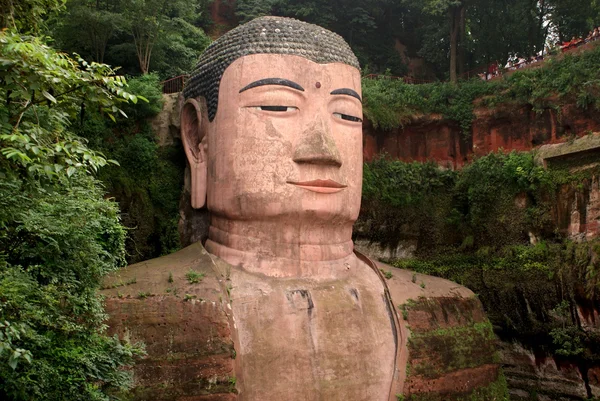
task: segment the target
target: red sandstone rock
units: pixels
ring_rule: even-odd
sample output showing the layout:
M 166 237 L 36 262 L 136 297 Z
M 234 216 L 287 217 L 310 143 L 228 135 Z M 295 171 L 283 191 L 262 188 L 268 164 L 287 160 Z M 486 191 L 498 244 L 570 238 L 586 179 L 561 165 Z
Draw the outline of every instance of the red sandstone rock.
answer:
M 474 156 L 481 156 L 503 148 L 506 152 L 514 150 L 527 151 L 545 144 L 565 142 L 573 135 L 582 136 L 589 132 L 600 131 L 600 114 L 572 106 L 562 107 L 560 122 L 555 111 L 547 108 L 540 113 L 534 112 L 530 106 L 517 107 L 509 106 L 502 106 L 494 109 L 476 108 L 471 131 L 465 134 L 457 122 L 446 120 L 437 115 L 421 116 L 399 128 L 389 131 L 375 130 L 369 122 L 364 123 L 363 156 L 366 161 L 372 160 L 375 155 L 386 153 L 393 158 L 409 162 L 414 161 L 433 161 L 445 167 L 460 168 Z

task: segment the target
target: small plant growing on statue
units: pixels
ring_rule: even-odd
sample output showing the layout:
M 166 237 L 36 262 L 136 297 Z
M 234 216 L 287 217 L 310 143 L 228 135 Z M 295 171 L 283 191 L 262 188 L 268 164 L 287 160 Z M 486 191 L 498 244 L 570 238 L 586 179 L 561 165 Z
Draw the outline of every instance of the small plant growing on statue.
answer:
M 426 286 L 427 285 L 423 282 L 421 282 L 420 286 L 423 290 Z
M 398 307 L 402 312 L 402 316 L 404 320 L 408 320 L 408 310 L 406 306 L 407 305 L 399 305 Z
M 203 279 L 205 275 L 196 271 L 190 269 L 186 274 L 186 279 L 187 279 L 189 283 L 194 284 L 199 283 Z
M 196 295 L 188 294 L 186 293 L 184 297 L 184 301 L 189 301 L 193 299 L 196 299 L 197 297 Z
M 413 273 L 412 276 L 411 280 L 413 282 L 411 283 L 416 283 L 417 279 L 417 273 Z
M 229 391 L 231 392 L 235 392 L 235 388 L 236 384 L 237 381 L 235 377 L 230 377 L 228 383 L 229 381 Z
M 169 273 L 168 281 L 169 283 L 173 283 L 174 281 L 172 272 Z
M 143 299 L 144 299 L 151 295 L 151 293 L 149 292 L 139 292 L 138 294 L 138 298 Z
M 389 280 L 390 279 L 394 276 L 393 275 L 391 271 L 385 271 L 384 269 L 380 269 L 381 272 L 385 278 Z

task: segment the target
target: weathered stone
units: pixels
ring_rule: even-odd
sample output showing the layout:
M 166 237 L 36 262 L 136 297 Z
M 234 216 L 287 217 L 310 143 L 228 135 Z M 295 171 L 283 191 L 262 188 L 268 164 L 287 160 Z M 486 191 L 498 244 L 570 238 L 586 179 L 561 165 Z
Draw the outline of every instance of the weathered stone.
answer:
M 232 399 L 231 392 L 246 401 L 280 400 L 391 401 L 403 392 L 408 361 L 407 330 L 394 307 L 416 293 L 439 301 L 440 313 L 453 315 L 442 319 L 448 327 L 459 330 L 464 318 L 445 306 L 452 297 L 473 297 L 469 290 L 444 280 L 423 277 L 423 284 L 412 283 L 408 277 L 386 281 L 373 261 L 353 251 L 352 228 L 360 209 L 362 174 L 362 115 L 360 75 L 354 55 L 340 37 L 321 28 L 290 19 L 266 17 L 240 27 L 211 44 L 184 92 L 189 95 L 181 111 L 181 139 L 190 166 L 185 191 L 190 197 L 184 208 L 210 210 L 210 223 L 205 250 L 198 242 L 172 255 L 132 266 L 106 282 L 111 331 L 148 344 L 148 357 L 134 368 L 135 384 L 134 399 L 191 400 L 213 395 L 215 399 Z M 467 366 L 487 372 L 475 383 L 488 385 L 490 361 L 481 356 L 491 343 L 483 339 Z M 435 393 L 469 392 L 472 386 L 450 387 L 443 377 L 438 387 L 426 386 Z M 198 236 L 196 223 L 188 219 L 182 223 L 183 230 Z M 464 368 L 447 363 L 439 378 Z M 462 309 L 471 323 L 476 315 L 468 301 Z M 437 305 L 432 316 L 438 320 Z
M 471 291 L 450 281 L 380 264 L 381 268 L 391 273 L 391 278 L 386 281 L 398 312 L 402 315 L 402 321 L 408 336 L 407 378 L 403 390 L 406 399 L 424 397 L 428 400 L 449 400 L 471 395 L 479 389 L 492 385 L 499 377 L 499 358 L 496 351 L 497 340 L 487 319 L 480 302 Z
M 559 362 L 549 357 L 539 357 L 517 344 L 502 343 L 501 351 L 501 359 L 503 363 L 503 368 L 511 394 L 511 399 L 520 400 L 542 399 L 553 400 L 560 400 L 587 399 L 586 387 L 580 372 L 576 365 L 565 362 Z
M 180 139 L 180 112 L 183 102 L 183 96 L 179 93 L 174 93 L 172 94 L 163 94 L 162 98 L 163 104 L 162 108 L 158 115 L 152 118 L 151 123 L 152 129 L 156 137 L 158 145 L 161 147 L 172 145 L 175 141 Z
M 135 390 L 133 395 L 136 400 L 227 400 L 232 399 L 229 393 L 235 390 L 230 381 L 234 376 L 234 361 L 235 355 L 231 322 L 228 315 L 227 298 L 223 296 L 222 286 L 206 251 L 198 244 L 168 256 L 132 265 L 109 277 L 105 282 L 106 310 L 109 316 L 108 325 L 110 334 L 117 334 L 124 340 L 144 343 L 148 356 L 134 366 Z M 187 276 L 192 271 L 203 278 L 197 283 L 191 283 Z M 184 398 L 214 393 L 222 394 L 222 398 Z
M 556 111 L 549 108 L 538 113 L 529 106 L 518 107 L 506 105 L 493 108 L 476 107 L 474 111 L 475 116 L 470 134 L 465 135 L 458 123 L 445 119 L 439 115 L 428 115 L 414 116 L 411 122 L 390 131 L 375 130 L 369 122 L 365 122 L 363 155 L 366 161 L 372 160 L 376 155 L 385 153 L 394 158 L 408 162 L 417 161 L 433 161 L 444 167 L 459 168 L 466 164 L 475 156 L 482 156 L 501 149 L 508 150 L 528 151 L 545 144 L 566 142 L 573 136 L 583 136 L 590 132 L 600 132 L 600 114 L 568 105 L 560 109 L 560 121 Z

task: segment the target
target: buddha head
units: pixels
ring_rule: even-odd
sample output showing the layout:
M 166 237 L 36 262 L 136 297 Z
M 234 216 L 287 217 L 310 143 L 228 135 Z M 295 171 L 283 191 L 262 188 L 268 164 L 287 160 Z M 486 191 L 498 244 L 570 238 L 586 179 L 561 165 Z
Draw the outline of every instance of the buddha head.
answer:
M 340 36 L 318 26 L 283 17 L 261 17 L 235 28 L 211 44 L 201 57 L 184 90 L 185 102 L 181 114 L 182 140 L 190 166 L 192 206 L 198 208 L 207 207 L 211 215 L 230 221 L 270 221 L 289 226 L 301 221 L 305 224 L 330 225 L 351 228 L 359 213 L 362 181 L 362 121 L 361 82 L 358 61 L 348 45 Z

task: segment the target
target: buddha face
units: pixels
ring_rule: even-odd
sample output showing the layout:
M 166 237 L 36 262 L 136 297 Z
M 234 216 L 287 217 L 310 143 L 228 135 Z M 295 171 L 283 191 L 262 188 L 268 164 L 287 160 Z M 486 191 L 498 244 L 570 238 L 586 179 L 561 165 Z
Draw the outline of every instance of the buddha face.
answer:
M 201 111 L 198 101 L 191 100 L 185 105 L 182 120 L 184 142 L 192 170 L 192 188 L 195 207 L 203 206 L 205 196 L 210 213 L 236 220 L 265 220 L 280 219 L 290 221 L 307 220 L 343 224 L 356 221 L 360 206 L 362 178 L 362 114 L 360 73 L 356 68 L 341 63 L 319 64 L 298 56 L 259 54 L 240 57 L 226 69 L 220 83 L 217 113 L 213 121 L 209 123 L 205 111 Z

